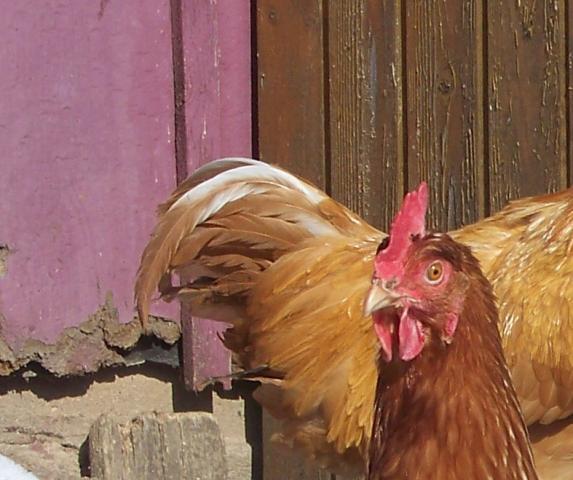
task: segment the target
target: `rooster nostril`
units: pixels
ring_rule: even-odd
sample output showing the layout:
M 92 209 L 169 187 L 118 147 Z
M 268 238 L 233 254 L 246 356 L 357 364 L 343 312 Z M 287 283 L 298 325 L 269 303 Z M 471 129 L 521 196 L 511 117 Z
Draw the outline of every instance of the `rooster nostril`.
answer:
M 390 237 L 388 236 L 382 240 L 377 249 L 376 254 L 377 255 L 388 247 L 390 241 Z
M 397 282 L 397 280 L 395 279 L 391 279 L 386 282 L 384 286 L 387 290 L 391 290 L 396 286 Z

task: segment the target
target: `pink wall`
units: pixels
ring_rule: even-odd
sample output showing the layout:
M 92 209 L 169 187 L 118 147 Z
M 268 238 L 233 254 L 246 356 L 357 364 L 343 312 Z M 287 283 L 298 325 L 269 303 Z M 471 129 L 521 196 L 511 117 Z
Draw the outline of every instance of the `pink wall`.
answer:
M 1 336 L 16 353 L 29 338 L 52 344 L 62 337 L 63 330 L 86 321 L 111 295 L 121 323 L 133 319 L 133 282 L 140 255 L 153 226 L 155 206 L 175 187 L 174 106 L 170 0 L 136 0 L 79 2 L 74 0 L 20 0 L 4 4 L 0 22 L 0 149 L 2 153 L 0 181 L 0 243 L 10 247 L 5 273 L 0 279 Z M 250 60 L 248 2 L 183 1 L 187 97 L 189 169 L 222 154 L 250 155 Z M 154 313 L 176 312 L 157 305 Z

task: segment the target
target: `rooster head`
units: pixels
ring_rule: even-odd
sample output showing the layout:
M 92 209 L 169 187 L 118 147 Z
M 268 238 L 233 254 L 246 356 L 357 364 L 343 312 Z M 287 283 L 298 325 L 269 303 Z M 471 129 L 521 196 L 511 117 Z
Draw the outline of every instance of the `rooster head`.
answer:
M 373 317 L 374 329 L 381 345 L 381 357 L 389 363 L 396 355 L 403 361 L 410 361 L 417 357 L 427 345 L 434 342 L 443 345 L 452 343 L 469 282 L 462 272 L 463 256 L 467 253 L 446 234 L 426 234 L 425 219 L 428 203 L 428 188 L 426 183 L 421 183 L 417 190 L 406 194 L 402 207 L 393 220 L 389 236 L 381 243 L 375 258 L 372 284 L 364 303 L 364 313 Z

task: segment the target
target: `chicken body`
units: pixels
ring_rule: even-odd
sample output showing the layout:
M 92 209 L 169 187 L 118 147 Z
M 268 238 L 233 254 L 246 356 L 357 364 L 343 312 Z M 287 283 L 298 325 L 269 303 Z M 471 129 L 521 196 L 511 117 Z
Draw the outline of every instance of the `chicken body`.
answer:
M 157 287 L 167 300 L 177 297 L 191 304 L 193 314 L 231 323 L 224 342 L 235 354 L 237 363 L 246 370 L 258 369 L 261 385 L 254 394 L 261 404 L 283 422 L 282 441 L 300 448 L 319 463 L 332 470 L 356 472 L 364 470 L 371 430 L 377 373 L 376 360 L 379 348 L 370 319 L 362 314 L 362 305 L 372 279 L 374 254 L 384 235 L 313 186 L 276 167 L 248 159 L 224 159 L 210 163 L 195 172 L 160 209 L 159 222 L 143 254 L 136 284 L 136 297 L 142 322 L 146 320 L 150 300 Z M 573 409 L 573 330 L 568 327 L 573 315 L 573 191 L 515 202 L 493 217 L 451 233 L 454 239 L 471 247 L 494 288 L 500 311 L 502 338 L 515 386 L 528 423 L 567 417 Z M 186 285 L 172 285 L 171 277 L 174 272 L 193 280 Z M 550 465 L 556 449 L 550 449 L 547 458 Z

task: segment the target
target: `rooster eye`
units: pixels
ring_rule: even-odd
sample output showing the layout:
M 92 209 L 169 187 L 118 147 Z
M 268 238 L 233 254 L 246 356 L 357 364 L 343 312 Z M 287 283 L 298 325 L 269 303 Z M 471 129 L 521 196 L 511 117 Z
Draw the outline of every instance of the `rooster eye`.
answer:
M 377 249 L 376 254 L 377 254 L 384 250 L 388 247 L 390 239 L 388 235 L 387 237 L 385 237 L 379 245 Z
M 443 275 L 443 266 L 441 262 L 437 261 L 429 266 L 426 271 L 425 275 L 427 281 L 431 284 L 435 284 L 439 283 L 442 279 Z

